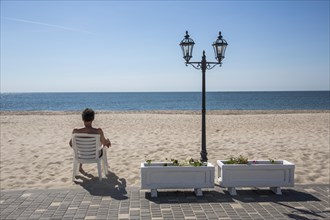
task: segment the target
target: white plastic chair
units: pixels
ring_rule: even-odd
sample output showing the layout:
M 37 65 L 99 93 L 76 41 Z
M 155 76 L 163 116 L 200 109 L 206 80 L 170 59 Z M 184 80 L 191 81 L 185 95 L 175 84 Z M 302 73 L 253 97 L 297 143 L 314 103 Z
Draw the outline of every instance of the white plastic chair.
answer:
M 74 181 L 76 174 L 77 176 L 78 169 L 78 165 L 79 163 L 83 164 L 90 163 L 97 163 L 98 169 L 99 180 L 101 181 L 102 179 L 102 164 L 106 176 L 108 173 L 108 164 L 107 160 L 106 147 L 103 147 L 100 142 L 100 135 L 98 134 L 87 134 L 77 133 L 72 135 L 72 147 L 74 151 L 73 169 L 73 173 L 72 180 Z M 101 157 L 100 156 L 100 152 L 102 149 L 103 153 Z

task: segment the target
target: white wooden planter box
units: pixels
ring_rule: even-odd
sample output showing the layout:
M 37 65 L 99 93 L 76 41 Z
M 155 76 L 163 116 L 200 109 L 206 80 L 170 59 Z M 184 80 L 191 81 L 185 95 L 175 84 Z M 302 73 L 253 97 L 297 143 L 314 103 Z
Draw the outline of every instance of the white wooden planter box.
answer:
M 181 189 L 194 188 L 196 196 L 203 196 L 201 188 L 214 188 L 214 176 L 215 168 L 211 163 L 207 163 L 207 166 L 201 166 L 197 167 L 191 166 L 164 166 L 165 163 L 161 162 L 154 162 L 149 165 L 146 163 L 141 163 L 141 189 L 151 189 L 151 197 L 157 197 L 157 189 Z
M 249 164 L 225 164 L 226 160 L 217 160 L 218 168 L 218 179 L 221 187 L 227 187 L 230 194 L 232 195 L 236 195 L 235 187 L 269 187 L 275 194 L 282 195 L 280 187 L 294 187 L 294 173 L 295 165 L 285 160 L 278 160 L 273 163 L 269 161 L 261 161 L 263 160 L 255 161 L 249 161 Z

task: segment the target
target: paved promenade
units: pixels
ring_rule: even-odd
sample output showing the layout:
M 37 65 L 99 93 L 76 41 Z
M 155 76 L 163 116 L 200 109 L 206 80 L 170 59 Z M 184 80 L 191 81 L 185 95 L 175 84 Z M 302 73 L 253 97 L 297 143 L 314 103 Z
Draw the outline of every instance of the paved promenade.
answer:
M 195 197 L 192 190 L 176 191 L 160 191 L 157 198 L 150 198 L 150 192 L 134 187 L 129 188 L 124 185 L 117 185 L 110 188 L 100 184 L 93 184 L 89 185 L 82 185 L 69 189 L 58 189 L 1 191 L 0 205 L 1 219 L 90 219 L 141 219 L 146 220 L 151 219 L 155 220 L 166 219 L 260 219 L 330 219 L 329 196 L 329 185 L 298 185 L 293 188 L 282 189 L 283 195 L 279 196 L 266 189 L 257 190 L 252 188 L 237 190 L 238 196 L 230 196 L 226 190 L 216 185 L 213 190 L 204 190 L 204 197 Z

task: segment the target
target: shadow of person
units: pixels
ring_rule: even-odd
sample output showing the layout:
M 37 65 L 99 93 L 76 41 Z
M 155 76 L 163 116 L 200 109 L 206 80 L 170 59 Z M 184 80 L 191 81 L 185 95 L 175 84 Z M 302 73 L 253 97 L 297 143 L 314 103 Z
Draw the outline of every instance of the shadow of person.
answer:
M 99 178 L 85 172 L 82 172 L 83 176 L 82 175 L 76 176 L 76 180 L 74 182 L 79 185 L 81 186 L 88 191 L 91 195 L 98 196 L 109 196 L 117 200 L 125 200 L 129 198 L 125 195 L 127 195 L 126 186 L 126 179 L 122 178 L 120 178 L 114 173 L 110 171 L 109 171 L 107 176 L 100 181 L 99 182 Z

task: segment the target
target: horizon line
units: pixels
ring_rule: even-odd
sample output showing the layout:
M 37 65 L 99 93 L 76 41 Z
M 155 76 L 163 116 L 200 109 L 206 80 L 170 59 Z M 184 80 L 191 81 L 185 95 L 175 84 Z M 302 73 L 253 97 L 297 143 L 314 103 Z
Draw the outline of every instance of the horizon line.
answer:
M 202 93 L 202 91 L 86 91 L 60 91 L 62 92 L 54 91 L 28 91 L 18 92 L 20 91 L 14 92 L 1 92 L 0 90 L 0 94 L 17 94 L 46 93 Z M 243 92 L 330 92 L 330 88 L 329 90 L 242 90 L 222 91 L 206 91 L 206 93 L 216 93 Z

